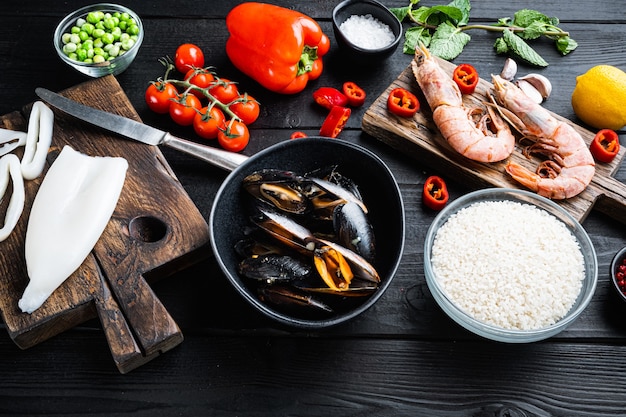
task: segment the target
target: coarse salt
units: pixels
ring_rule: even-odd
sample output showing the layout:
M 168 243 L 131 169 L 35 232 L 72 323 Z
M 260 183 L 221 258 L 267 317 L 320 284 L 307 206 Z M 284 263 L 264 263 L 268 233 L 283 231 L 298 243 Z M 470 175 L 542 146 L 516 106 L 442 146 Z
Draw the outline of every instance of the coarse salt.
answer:
M 452 302 L 465 312 L 477 320 L 506 329 L 526 330 L 544 328 L 555 323 L 568 313 L 579 295 L 585 275 L 584 259 L 578 241 L 562 222 L 547 212 L 534 206 L 508 201 L 490 201 L 475 203 L 459 211 L 448 219 L 438 231 L 433 244 L 431 258 L 436 279 Z
M 349 41 L 355 45 L 364 49 L 378 49 L 383 48 L 393 43 L 395 37 L 393 32 L 389 26 L 374 17 L 370 14 L 364 15 L 352 15 L 340 25 L 340 30 Z

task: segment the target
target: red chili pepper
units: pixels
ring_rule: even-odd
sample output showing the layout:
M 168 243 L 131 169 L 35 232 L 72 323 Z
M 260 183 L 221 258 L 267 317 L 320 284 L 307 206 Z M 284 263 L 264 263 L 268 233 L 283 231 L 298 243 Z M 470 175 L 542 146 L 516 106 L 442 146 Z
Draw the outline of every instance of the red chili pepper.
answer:
M 295 131 L 290 135 L 290 139 L 294 139 L 305 138 L 309 136 L 305 133 L 301 131 Z
M 437 176 L 429 176 L 424 184 L 423 191 L 423 203 L 432 210 L 440 210 L 448 203 L 449 195 L 446 184 L 443 179 Z
M 316 103 L 330 110 L 335 106 L 345 107 L 348 103 L 348 97 L 338 90 L 334 88 L 330 87 L 322 87 L 313 92 L 313 98 Z
M 479 76 L 477 71 L 472 65 L 463 63 L 459 65 L 454 69 L 453 74 L 453 78 L 455 82 L 458 86 L 462 94 L 471 94 L 474 92 L 479 80 Z
M 350 108 L 338 106 L 334 106 L 324 121 L 321 127 L 320 132 L 320 136 L 335 138 L 340 134 L 350 116 L 351 112 Z
M 618 153 L 620 148 L 619 138 L 616 132 L 610 129 L 603 129 L 598 131 L 590 145 L 590 150 L 594 158 L 598 161 L 607 163 L 611 162 Z
M 420 107 L 419 101 L 414 94 L 403 88 L 394 88 L 388 96 L 387 105 L 388 110 L 397 115 L 403 117 L 411 117 L 416 114 Z
M 354 82 L 345 82 L 342 87 L 343 94 L 347 97 L 349 106 L 358 107 L 363 105 L 365 101 L 366 95 L 365 91 Z

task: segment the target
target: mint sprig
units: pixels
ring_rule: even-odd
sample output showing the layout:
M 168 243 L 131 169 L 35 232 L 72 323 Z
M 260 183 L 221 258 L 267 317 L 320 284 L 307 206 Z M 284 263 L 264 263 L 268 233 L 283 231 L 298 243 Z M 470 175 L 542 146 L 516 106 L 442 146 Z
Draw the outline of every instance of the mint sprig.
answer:
M 513 55 L 533 65 L 544 67 L 549 64 L 529 45 L 528 41 L 538 39 L 542 36 L 555 41 L 556 48 L 562 55 L 566 55 L 575 50 L 578 45 L 576 41 L 570 37 L 568 32 L 564 31 L 558 27 L 560 21 L 555 17 L 550 17 L 536 10 L 524 9 L 517 11 L 512 18 L 508 17 L 498 19 L 494 25 L 468 25 L 471 7 L 470 0 L 454 0 L 446 5 L 437 5 L 430 7 L 421 6 L 415 9 L 420 0 L 410 0 L 410 4 L 404 7 L 391 9 L 401 22 L 407 19 L 416 24 L 406 30 L 403 52 L 407 54 L 414 54 L 416 45 L 421 43 L 427 46 L 433 54 L 447 60 L 451 60 L 457 57 L 472 38 L 465 31 L 473 29 L 479 29 L 502 32 L 502 36 L 496 39 L 494 46 L 497 53 Z

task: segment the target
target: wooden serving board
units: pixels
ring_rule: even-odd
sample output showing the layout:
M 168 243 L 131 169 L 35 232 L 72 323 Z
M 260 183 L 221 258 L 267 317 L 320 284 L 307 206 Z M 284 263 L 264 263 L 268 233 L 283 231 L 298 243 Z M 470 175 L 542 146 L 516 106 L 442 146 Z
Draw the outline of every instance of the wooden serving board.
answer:
M 115 362 L 120 372 L 125 373 L 181 343 L 183 336 L 178 326 L 147 283 L 146 274 L 152 280 L 166 276 L 206 257 L 210 254 L 208 225 L 179 182 L 158 148 L 131 141 L 80 121 L 51 107 L 55 114 L 53 142 L 48 155 L 48 168 L 64 145 L 91 156 L 120 156 L 126 159 L 129 165 L 122 193 L 112 217 L 95 247 L 82 266 L 65 281 L 40 308 L 31 314 L 22 313 L 17 304 L 28 282 L 24 253 L 24 240 L 31 206 L 45 173 L 37 179 L 25 183 L 26 205 L 18 224 L 8 239 L 0 243 L 0 312 L 10 336 L 20 348 L 28 348 L 96 316 L 100 318 Z M 115 78 L 108 76 L 89 81 L 64 91 L 63 95 L 85 104 L 140 121 L 139 117 Z M 0 118 L 0 128 L 25 131 L 27 122 L 17 111 Z M 6 201 L 0 201 L 0 213 L 6 212 Z M 23 114 L 28 115 L 31 109 L 28 105 Z
M 460 182 L 475 187 L 493 187 L 524 188 L 506 173 L 504 168 L 508 161 L 513 161 L 525 166 L 534 171 L 539 161 L 534 158 L 528 159 L 522 155 L 519 145 L 508 160 L 495 163 L 482 163 L 470 160 L 460 155 L 450 147 L 439 132 L 432 119 L 432 113 L 427 104 L 415 79 L 410 64 L 367 110 L 362 120 L 362 129 L 367 133 L 413 157 L 426 166 Z M 580 222 L 584 220 L 593 207 L 626 224 L 626 186 L 612 177 L 624 156 L 626 149 L 622 147 L 617 157 L 609 164 L 597 163 L 594 178 L 586 190 L 577 196 L 566 200 L 556 201 Z M 420 111 L 412 118 L 407 119 L 395 116 L 386 110 L 386 102 L 390 91 L 397 87 L 403 87 L 413 92 L 419 97 L 422 104 Z M 474 106 L 483 106 L 488 91 L 494 86 L 482 78 L 475 93 L 470 96 L 464 96 L 464 104 L 469 107 Z M 555 117 L 573 126 L 589 145 L 595 134 L 552 112 Z M 438 59 L 442 67 L 451 74 L 456 65 L 444 60 Z

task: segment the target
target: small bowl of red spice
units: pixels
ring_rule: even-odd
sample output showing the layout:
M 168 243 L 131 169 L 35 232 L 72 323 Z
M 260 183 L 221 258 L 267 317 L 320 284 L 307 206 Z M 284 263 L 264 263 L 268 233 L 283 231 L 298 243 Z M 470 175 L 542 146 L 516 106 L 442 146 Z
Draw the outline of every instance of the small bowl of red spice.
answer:
M 611 263 L 611 277 L 612 285 L 616 291 L 618 295 L 622 300 L 626 301 L 626 247 L 618 251 L 614 257 Z

